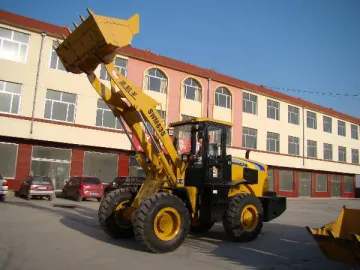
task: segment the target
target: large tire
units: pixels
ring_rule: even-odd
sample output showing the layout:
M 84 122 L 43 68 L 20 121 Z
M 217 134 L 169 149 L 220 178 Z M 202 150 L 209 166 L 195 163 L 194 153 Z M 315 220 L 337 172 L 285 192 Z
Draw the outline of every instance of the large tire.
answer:
M 171 252 L 177 249 L 184 241 L 188 234 L 190 227 L 190 216 L 189 211 L 183 201 L 177 196 L 165 192 L 161 192 L 150 196 L 143 201 L 137 209 L 135 214 L 134 227 L 135 237 L 145 248 L 147 250 L 154 253 L 162 253 Z
M 114 238 L 130 238 L 134 236 L 133 227 L 130 220 L 121 217 L 122 211 L 123 208 L 117 209 L 118 207 L 125 207 L 130 205 L 134 197 L 132 193 L 128 191 L 122 189 L 118 189 L 108 193 L 106 197 L 101 202 L 99 207 L 98 216 L 99 223 L 102 229 L 110 236 Z
M 191 225 L 190 229 L 191 233 L 196 234 L 200 234 L 208 232 L 214 225 L 215 223 L 213 222 L 209 222 L 211 223 L 200 223 Z
M 250 194 L 240 194 L 230 199 L 229 206 L 227 210 L 224 215 L 223 223 L 224 229 L 226 233 L 232 240 L 240 242 L 248 242 L 253 240 L 258 237 L 262 229 L 263 225 L 263 209 L 260 200 L 256 197 Z M 251 219 L 246 221 L 244 217 L 245 217 L 246 213 L 249 218 L 251 215 Z M 250 224 L 248 223 L 250 220 Z

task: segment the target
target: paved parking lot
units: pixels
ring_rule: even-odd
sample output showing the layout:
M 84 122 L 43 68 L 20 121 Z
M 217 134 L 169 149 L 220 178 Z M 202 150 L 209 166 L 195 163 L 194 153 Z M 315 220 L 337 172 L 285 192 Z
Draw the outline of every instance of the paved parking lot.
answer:
M 307 225 L 317 227 L 337 218 L 342 205 L 355 208 L 360 208 L 360 200 L 313 199 L 309 200 L 289 200 L 288 210 L 283 216 L 274 221 L 265 224 L 263 232 L 257 240 L 247 244 L 225 242 L 221 224 L 217 225 L 208 233 L 202 237 L 189 236 L 183 246 L 173 253 L 157 255 L 144 252 L 135 240 L 114 240 L 107 237 L 99 227 L 97 220 L 97 210 L 99 203 L 95 201 L 76 202 L 59 198 L 52 201 L 42 200 L 27 201 L 23 199 L 10 196 L 6 202 L 0 204 L 0 270 L 35 270 L 49 269 L 53 270 L 78 269 L 96 270 L 117 269 L 137 269 L 158 270 L 162 268 L 176 270 L 255 269 L 355 269 L 350 267 L 328 261 L 323 256 L 313 240 L 303 226 Z M 57 204 L 76 205 L 76 209 L 57 207 Z

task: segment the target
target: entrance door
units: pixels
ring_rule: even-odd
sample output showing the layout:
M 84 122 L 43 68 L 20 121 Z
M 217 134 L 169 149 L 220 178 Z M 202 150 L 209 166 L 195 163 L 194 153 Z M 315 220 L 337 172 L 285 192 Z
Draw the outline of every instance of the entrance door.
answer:
M 299 196 L 304 197 L 312 196 L 311 195 L 312 184 L 311 177 L 311 173 L 309 172 L 299 172 Z
M 339 175 L 331 175 L 331 196 L 334 197 L 341 197 L 341 176 Z

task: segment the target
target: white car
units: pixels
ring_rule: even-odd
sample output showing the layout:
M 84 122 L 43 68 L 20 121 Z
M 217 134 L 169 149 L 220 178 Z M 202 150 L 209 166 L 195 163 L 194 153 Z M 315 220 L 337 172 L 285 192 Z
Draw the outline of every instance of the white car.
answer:
M 6 179 L 0 174 L 0 201 L 5 201 L 5 198 L 8 192 L 8 183 Z

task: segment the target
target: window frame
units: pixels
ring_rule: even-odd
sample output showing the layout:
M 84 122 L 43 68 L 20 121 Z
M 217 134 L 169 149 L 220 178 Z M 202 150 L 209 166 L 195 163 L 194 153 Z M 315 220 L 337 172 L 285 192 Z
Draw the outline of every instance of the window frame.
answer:
M 256 115 L 258 114 L 258 96 L 254 94 L 247 92 L 244 91 L 242 95 L 242 104 L 243 106 L 242 111 L 245 113 Z M 245 111 L 245 103 L 251 103 L 252 112 L 249 112 Z M 256 101 L 251 101 L 251 97 L 255 97 Z M 248 95 L 249 99 L 245 99 L 245 95 Z
M 169 79 L 165 72 L 161 69 L 157 67 L 150 67 L 152 68 L 148 68 L 144 73 L 143 84 L 143 90 L 144 90 L 161 94 L 166 95 L 168 94 L 169 88 Z M 150 82 L 149 78 L 155 78 L 159 80 L 160 80 L 160 88 L 159 90 L 161 91 L 157 91 L 150 89 L 148 89 L 149 84 L 150 86 Z M 157 75 L 149 75 L 149 73 L 151 70 L 155 70 L 155 72 L 158 72 L 164 76 L 164 78 L 158 77 L 155 76 Z M 162 91 L 161 87 L 162 83 L 161 82 L 165 82 L 166 85 L 165 90 Z
M 270 119 L 276 120 L 280 121 L 280 102 L 277 101 L 272 99 L 267 99 L 267 118 Z M 270 113 L 273 112 L 274 110 L 274 117 L 271 116 Z
M 102 98 L 99 98 L 97 101 L 96 115 L 95 120 L 95 126 L 101 128 L 115 130 L 121 131 L 125 129 L 124 128 L 121 124 L 117 117 L 114 114 L 115 120 L 115 126 L 113 127 L 108 127 L 103 125 L 104 121 L 104 111 L 110 112 L 113 113 L 112 111 L 107 104 Z M 101 110 L 102 116 L 101 121 L 102 119 L 102 125 L 97 125 L 97 115 L 99 110 Z M 104 109 L 106 108 L 99 107 L 99 101 L 104 103 L 108 108 Z M 120 128 L 117 127 L 117 125 L 120 125 Z
M 227 109 L 232 109 L 232 96 L 231 92 L 227 87 L 223 86 L 220 86 L 215 89 L 215 106 Z M 220 95 L 224 96 L 226 101 L 226 106 L 219 105 L 219 97 Z M 221 94 L 220 92 L 217 92 L 221 90 Z
M 11 31 L 11 39 L 2 37 L 0 35 L 0 52 L 2 51 L 3 45 L 3 41 L 6 40 L 15 43 L 19 43 L 18 54 L 19 54 L 20 49 L 21 45 L 26 44 L 26 50 L 25 54 L 24 61 L 11 59 L 7 58 L 4 58 L 0 56 L 0 59 L 11 61 L 19 63 L 27 64 L 28 62 L 29 51 L 29 47 L 31 40 L 31 34 L 23 31 L 16 30 L 14 29 L 1 26 L 0 27 L 0 28 Z M 13 40 L 13 39 L 15 32 L 18 33 L 23 34 L 28 36 L 28 40 L 27 43 L 26 43 L 19 41 Z
M 50 88 L 46 88 L 45 96 L 45 100 L 43 109 L 44 115 L 43 113 L 43 118 L 47 120 L 52 121 L 66 123 L 70 123 L 74 124 L 76 123 L 77 109 L 78 95 L 75 93 L 67 92 L 59 90 L 52 89 Z M 52 114 L 52 110 L 50 110 L 50 118 L 46 118 L 45 116 L 46 108 L 46 101 L 49 100 L 53 102 L 55 101 L 56 102 L 62 103 L 73 104 L 74 106 L 74 118 L 73 122 L 61 120 L 53 119 L 51 118 Z M 61 98 L 63 93 L 75 95 L 75 103 L 66 102 L 52 99 L 48 99 L 46 96 L 48 90 L 55 92 L 59 92 L 61 94 Z M 68 116 L 69 104 L 67 108 L 67 112 L 66 119 Z M 50 107 L 53 108 L 53 105 Z
M 256 151 L 257 147 L 257 142 L 258 136 L 257 136 L 258 134 L 257 129 L 243 126 L 242 129 L 242 147 L 244 148 L 251 149 L 255 149 Z M 255 139 L 255 147 L 256 148 L 245 145 L 245 142 L 248 140 L 244 140 L 244 137 L 254 137 Z M 255 136 L 248 134 L 250 133 L 245 134 L 244 131 L 244 130 L 251 131 L 255 131 Z
M 296 125 L 300 125 L 300 109 L 297 107 L 290 105 L 288 105 L 288 123 Z M 294 120 L 294 115 L 296 115 L 296 123 L 292 122 L 291 119 Z M 296 112 L 293 111 L 295 110 Z
M 0 91 L 0 93 L 5 93 L 11 95 L 11 97 L 10 112 L 0 111 L 0 113 L 10 115 L 20 115 L 21 108 L 22 104 L 22 97 L 24 86 L 22 83 L 11 82 L 11 81 L 0 80 L 4 85 L 4 90 L 3 92 L 1 88 Z M 6 92 L 6 86 L 8 83 L 12 84 L 16 84 L 21 86 L 20 94 L 11 92 Z M 19 102 L 18 109 L 17 113 L 12 113 L 13 94 L 14 95 L 18 95 L 19 97 Z

